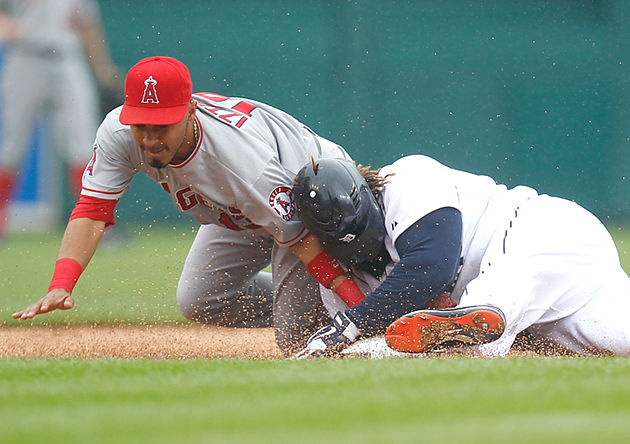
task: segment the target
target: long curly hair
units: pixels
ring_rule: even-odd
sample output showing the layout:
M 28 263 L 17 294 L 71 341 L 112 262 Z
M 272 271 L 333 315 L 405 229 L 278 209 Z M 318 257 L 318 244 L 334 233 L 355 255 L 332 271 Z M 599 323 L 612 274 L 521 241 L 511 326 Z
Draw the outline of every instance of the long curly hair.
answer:
M 377 201 L 378 202 L 382 202 L 382 195 L 385 185 L 389 182 L 388 178 L 393 174 L 388 174 L 387 176 L 383 177 L 379 175 L 381 169 L 371 169 L 371 165 L 364 166 L 360 164 L 356 164 L 357 168 L 368 184 L 372 193 Z

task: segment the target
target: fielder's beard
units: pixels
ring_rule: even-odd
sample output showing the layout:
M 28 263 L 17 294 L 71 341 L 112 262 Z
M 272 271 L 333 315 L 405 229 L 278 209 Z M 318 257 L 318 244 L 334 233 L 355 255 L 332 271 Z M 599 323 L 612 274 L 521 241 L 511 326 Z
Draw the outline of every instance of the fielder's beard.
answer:
M 167 167 L 172 159 L 172 157 L 166 161 L 163 160 L 158 157 L 151 157 L 151 150 L 143 146 L 142 145 L 142 149 L 146 160 L 149 165 L 155 168 L 161 169 Z M 156 154 L 163 154 L 163 152 L 168 151 L 168 147 L 164 145 L 160 145 L 160 149 Z
M 196 143 L 198 137 L 197 132 L 198 132 L 195 121 L 193 121 L 194 137 L 193 144 L 187 145 L 187 140 L 185 134 L 177 149 L 171 150 L 169 145 L 163 143 L 150 149 L 141 144 L 141 148 L 149 165 L 155 168 L 161 169 L 165 168 L 176 158 L 177 154 L 184 150 L 187 152 L 186 157 L 191 153 Z M 166 160 L 150 156 L 152 154 L 162 154 L 166 152 L 170 154 L 170 158 Z M 159 150 L 155 151 L 156 147 Z
M 163 164 L 159 159 L 154 159 L 156 158 L 149 160 L 149 165 L 155 168 L 161 169 L 166 167 L 168 165 Z

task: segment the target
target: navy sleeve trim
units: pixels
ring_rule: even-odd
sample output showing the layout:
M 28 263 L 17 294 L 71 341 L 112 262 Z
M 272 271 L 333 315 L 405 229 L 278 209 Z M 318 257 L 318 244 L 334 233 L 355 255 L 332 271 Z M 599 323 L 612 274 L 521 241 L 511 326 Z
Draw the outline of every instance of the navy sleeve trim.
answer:
M 370 335 L 383 333 L 384 329 L 397 318 L 411 311 L 425 308 L 430 301 L 451 286 L 456 278 L 460 263 L 462 244 L 462 218 L 459 210 L 448 206 L 434 211 L 420 219 L 401 234 L 394 245 L 401 259 L 381 285 L 359 304 L 347 312 L 350 317 L 364 334 Z

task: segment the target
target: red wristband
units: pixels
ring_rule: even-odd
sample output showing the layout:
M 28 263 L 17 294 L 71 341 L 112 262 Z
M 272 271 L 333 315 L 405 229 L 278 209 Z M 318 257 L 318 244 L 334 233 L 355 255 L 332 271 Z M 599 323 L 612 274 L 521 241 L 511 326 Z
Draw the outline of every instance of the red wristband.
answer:
M 55 289 L 61 288 L 71 293 L 77 281 L 83 270 L 80 264 L 76 260 L 69 258 L 60 258 L 56 263 L 52 279 L 48 291 Z
M 322 251 L 307 264 L 307 269 L 312 276 L 325 287 L 329 288 L 334 279 L 345 272 L 337 260 L 332 257 L 328 252 Z
M 352 278 L 349 277 L 339 285 L 336 290 L 337 295 L 344 301 L 348 307 L 352 308 L 364 299 L 365 297 Z

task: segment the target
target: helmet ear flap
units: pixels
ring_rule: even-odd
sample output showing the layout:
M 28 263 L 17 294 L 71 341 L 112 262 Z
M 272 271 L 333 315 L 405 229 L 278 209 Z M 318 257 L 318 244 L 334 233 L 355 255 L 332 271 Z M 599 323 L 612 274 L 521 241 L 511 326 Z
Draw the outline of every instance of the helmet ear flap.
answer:
M 295 198 L 298 215 L 308 230 L 323 243 L 325 248 L 337 259 L 349 265 L 372 261 L 378 257 L 384 247 L 385 231 L 383 214 L 366 181 L 353 163 L 342 159 L 326 158 L 310 162 L 299 171 L 295 179 L 293 193 Z

